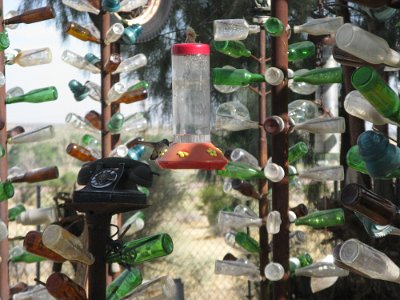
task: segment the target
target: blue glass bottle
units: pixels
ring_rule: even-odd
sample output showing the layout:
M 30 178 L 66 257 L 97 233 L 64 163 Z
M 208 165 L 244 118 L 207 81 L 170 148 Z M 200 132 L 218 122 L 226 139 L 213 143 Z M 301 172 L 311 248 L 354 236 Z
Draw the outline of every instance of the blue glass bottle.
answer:
M 71 80 L 68 85 L 73 94 L 76 101 L 81 101 L 83 100 L 89 95 L 90 89 L 82 84 L 76 80 Z
M 373 131 L 366 131 L 359 136 L 357 142 L 359 147 L 359 151 L 360 155 L 364 161 L 369 174 L 373 177 L 383 177 L 387 175 L 396 169 L 400 167 L 400 149 L 394 145 L 390 144 L 388 138 L 380 134 Z
M 102 7 L 104 11 L 111 12 L 117 12 L 120 8 L 120 0 L 103 0 L 102 3 Z
M 130 45 L 135 44 L 138 38 L 142 32 L 143 31 L 143 27 L 139 24 L 134 24 L 134 25 L 127 27 L 124 30 L 122 37 L 121 37 L 124 42 L 125 43 Z
M 129 149 L 128 153 L 128 157 L 129 157 L 134 160 L 139 160 L 142 156 L 144 153 L 145 147 L 142 145 L 137 145 Z

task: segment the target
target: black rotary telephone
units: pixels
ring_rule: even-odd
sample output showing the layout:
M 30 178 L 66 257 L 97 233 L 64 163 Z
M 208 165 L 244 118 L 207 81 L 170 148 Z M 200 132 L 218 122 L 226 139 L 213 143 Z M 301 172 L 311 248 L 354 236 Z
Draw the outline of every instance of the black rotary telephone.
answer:
M 146 195 L 138 190 L 137 185 L 147 187 L 152 185 L 153 174 L 158 174 L 151 171 L 149 165 L 132 159 L 124 158 L 111 157 L 101 159 L 85 164 L 78 173 L 77 183 L 80 185 L 85 185 L 85 187 L 73 192 L 73 201 L 76 203 L 98 203 L 102 202 L 115 203 L 128 203 L 145 204 L 147 199 Z

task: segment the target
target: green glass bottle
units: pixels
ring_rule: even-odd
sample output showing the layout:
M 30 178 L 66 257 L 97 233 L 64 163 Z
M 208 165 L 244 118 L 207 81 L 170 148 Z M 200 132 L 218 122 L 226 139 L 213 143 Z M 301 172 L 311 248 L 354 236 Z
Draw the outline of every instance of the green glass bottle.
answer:
M 111 134 L 119 134 L 122 129 L 124 122 L 124 116 L 120 113 L 115 113 L 111 118 L 107 124 L 107 127 Z
M 0 147 L 0 157 L 3 157 L 6 153 L 5 149 L 4 148 L 1 144 Z
M 296 144 L 289 148 L 288 153 L 288 160 L 289 164 L 292 164 L 308 153 L 309 149 L 306 143 L 305 143 L 301 141 L 301 142 L 296 143 Z
M 113 281 L 107 286 L 106 291 L 106 300 L 118 300 L 122 299 L 131 292 L 138 286 L 142 283 L 142 276 L 139 270 L 135 268 L 131 268 L 125 270 Z
M 46 260 L 46 258 L 38 256 L 28 252 L 21 247 L 17 246 L 10 250 L 9 261 L 14 263 L 18 262 L 31 263 L 40 262 Z
M 342 83 L 343 79 L 342 67 L 337 67 L 335 68 L 322 68 L 311 70 L 303 74 L 299 75 L 295 74 L 293 78 L 294 82 L 304 82 L 315 85 L 328 84 L 338 83 Z
M 295 225 L 306 225 L 315 228 L 315 229 L 328 227 L 333 226 L 343 225 L 345 221 L 344 212 L 342 208 L 336 208 L 338 209 L 333 209 L 318 211 L 311 213 L 306 216 L 296 219 Z
M 218 175 L 235 179 L 247 180 L 255 178 L 265 178 L 265 176 L 264 172 L 256 169 L 244 163 L 242 163 L 238 161 L 229 161 L 227 165 L 225 165 L 224 169 L 216 171 L 217 175 Z
M 363 66 L 355 71 L 352 76 L 351 80 L 353 85 L 371 104 L 380 114 L 389 119 L 397 123 L 400 123 L 400 99 L 396 94 L 385 82 L 380 76 L 377 71 L 372 68 L 367 66 Z
M 260 249 L 259 244 L 256 240 L 251 237 L 246 233 L 242 232 L 237 232 L 235 236 L 235 242 L 249 253 L 259 253 Z
M 224 54 L 234 58 L 246 57 L 250 57 L 251 53 L 241 41 L 215 41 L 215 39 L 212 43 L 212 47 L 217 51 Z
M 27 210 L 26 209 L 23 204 L 19 204 L 9 209 L 8 210 L 8 220 L 11 221 L 15 221 L 18 215 L 19 215 L 23 212 Z
M 81 144 L 86 147 L 92 147 L 100 144 L 100 143 L 96 138 L 89 134 L 84 134 L 86 135 L 83 135 L 81 140 Z
M 365 162 L 360 155 L 358 145 L 353 145 L 348 151 L 346 155 L 346 160 L 349 167 L 361 173 L 369 175 Z M 384 177 L 378 177 L 378 179 L 387 179 L 387 180 L 400 177 L 400 168 L 398 168 L 393 171 Z
M 14 188 L 11 182 L 7 181 L 0 183 L 0 202 L 11 198 L 14 196 Z
M 149 83 L 147 81 L 143 80 L 140 81 L 134 84 L 127 89 L 127 91 L 130 91 L 140 89 L 148 89 L 149 85 Z
M 294 43 L 288 46 L 288 60 L 291 62 L 304 59 L 315 55 L 316 53 L 316 48 L 315 46 L 312 42 L 308 41 L 304 41 L 302 42 Z
M 212 76 L 213 84 L 218 85 L 242 86 L 248 85 L 248 84 L 256 82 L 261 82 L 265 81 L 264 76 L 260 74 L 252 73 L 244 69 L 240 69 L 218 68 L 212 68 Z
M 277 37 L 281 36 L 284 32 L 285 31 L 285 27 L 281 21 L 277 18 L 273 17 L 270 17 L 265 21 L 264 26 L 264 27 L 266 31 L 270 36 Z
M 90 90 L 87 86 L 81 84 L 79 81 L 75 80 L 71 80 L 68 85 L 70 89 L 73 94 L 76 101 L 81 101 L 85 99 L 89 94 Z
M 154 259 L 168 255 L 173 252 L 173 243 L 172 239 L 169 234 L 163 233 L 165 234 L 159 234 L 131 241 L 124 244 L 120 252 L 111 254 L 107 259 L 108 263 L 117 262 L 123 264 L 127 264 L 132 265 L 141 263 L 145 261 L 149 261 Z
M 20 96 L 12 97 L 6 99 L 6 104 L 10 104 L 22 102 L 37 103 L 45 102 L 50 101 L 56 100 L 58 96 L 58 93 L 56 87 L 52 86 L 44 88 L 42 88 L 33 90 L 27 93 Z
M 313 260 L 311 256 L 308 252 L 305 252 L 296 257 L 298 258 L 300 262 L 300 266 L 303 267 L 307 266 L 313 263 Z

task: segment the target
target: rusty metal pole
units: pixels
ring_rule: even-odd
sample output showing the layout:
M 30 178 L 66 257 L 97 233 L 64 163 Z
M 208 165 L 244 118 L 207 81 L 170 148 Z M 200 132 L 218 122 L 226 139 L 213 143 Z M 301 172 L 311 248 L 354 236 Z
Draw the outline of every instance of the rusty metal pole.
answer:
M 7 136 L 6 115 L 6 111 L 5 98 L 6 92 L 5 85 L 0 87 L 0 124 L 4 124 L 4 126 L 0 131 L 0 144 L 4 147 L 6 154 L 0 160 L 0 171 L 1 181 L 6 180 L 7 176 Z M 0 264 L 0 298 L 8 300 L 9 296 L 9 272 L 8 268 L 9 248 L 9 244 L 7 239 L 0 242 L 0 254 L 2 261 Z M 8 226 L 8 201 L 0 202 L 0 220 L 4 222 Z M 3 0 L 0 0 L 0 32 L 4 32 L 3 13 Z M 5 75 L 5 64 L 4 51 L 0 51 L 0 71 Z
M 289 227 L 288 212 L 289 208 L 288 175 L 288 135 L 286 131 L 277 135 L 272 136 L 272 158 L 273 162 L 283 167 L 285 171 L 285 177 L 279 182 L 272 184 L 272 209 L 280 212 L 282 222 L 280 232 L 273 236 L 273 261 L 282 265 L 285 271 L 285 277 L 279 281 L 273 283 L 273 299 L 280 300 L 289 299 Z M 288 60 L 288 35 L 285 33 L 279 37 L 272 38 L 271 57 L 273 66 L 282 70 L 287 78 Z M 287 79 L 282 84 L 272 87 L 271 93 L 272 97 L 272 115 L 276 115 L 281 116 L 286 123 L 288 122 L 288 90 Z M 288 0 L 272 0 L 272 16 L 277 18 L 286 26 L 288 23 Z

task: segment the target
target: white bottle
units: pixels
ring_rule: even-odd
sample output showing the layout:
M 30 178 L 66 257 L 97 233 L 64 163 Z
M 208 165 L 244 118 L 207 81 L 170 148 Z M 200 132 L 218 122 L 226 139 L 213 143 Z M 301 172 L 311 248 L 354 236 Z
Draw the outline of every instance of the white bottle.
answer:
M 91 3 L 86 0 L 62 0 L 62 2 L 63 4 L 72 8 L 78 11 L 85 12 L 89 12 L 98 15 L 100 12 L 100 10 L 94 7 Z
M 111 73 L 115 75 L 119 73 L 127 73 L 132 72 L 138 69 L 147 65 L 147 58 L 144 54 L 140 53 L 132 57 L 130 57 L 122 61 L 114 72 Z
M 94 74 L 96 74 L 100 73 L 100 69 L 94 65 L 90 63 L 83 57 L 69 50 L 65 50 L 62 54 L 61 59 L 65 62 L 79 69 L 88 71 Z
M 336 43 L 339 48 L 347 52 L 372 64 L 385 64 L 394 67 L 400 67 L 400 54 L 389 47 L 387 41 L 380 37 L 358 27 L 349 23 L 346 23 L 339 28 L 336 34 Z
M 259 170 L 260 168 L 258 162 L 258 160 L 251 154 L 245 150 L 240 148 L 235 148 L 231 153 L 231 155 L 230 156 L 232 161 L 237 161 L 245 163 Z
M 214 20 L 213 24 L 214 38 L 215 41 L 239 40 L 243 40 L 247 38 L 248 34 L 252 34 L 260 32 L 260 25 L 249 25 L 246 20 L 242 19 L 226 19 L 224 20 Z
M 265 79 L 266 82 L 271 85 L 276 86 L 280 85 L 284 80 L 284 75 L 282 70 L 278 68 L 274 67 L 271 67 L 266 70 L 264 75 Z
M 304 32 L 309 34 L 312 35 L 326 35 L 331 33 L 335 33 L 342 24 L 343 26 L 343 17 L 327 17 L 325 18 L 313 19 L 301 25 L 295 26 L 293 26 L 293 32 L 296 33 Z
M 15 62 L 19 65 L 23 67 L 39 65 L 46 64 L 50 63 L 52 60 L 52 53 L 50 48 L 46 47 L 44 48 L 25 50 L 21 51 L 17 54 L 15 58 Z
M 46 208 L 39 208 L 27 210 L 23 212 L 19 215 L 17 216 L 16 221 L 17 223 L 25 225 L 36 225 L 47 224 L 52 223 L 58 220 L 58 215 L 56 207 L 48 207 Z
M 115 42 L 119 40 L 121 37 L 124 31 L 124 26 L 120 23 L 115 23 L 107 30 L 104 42 L 107 45 Z

